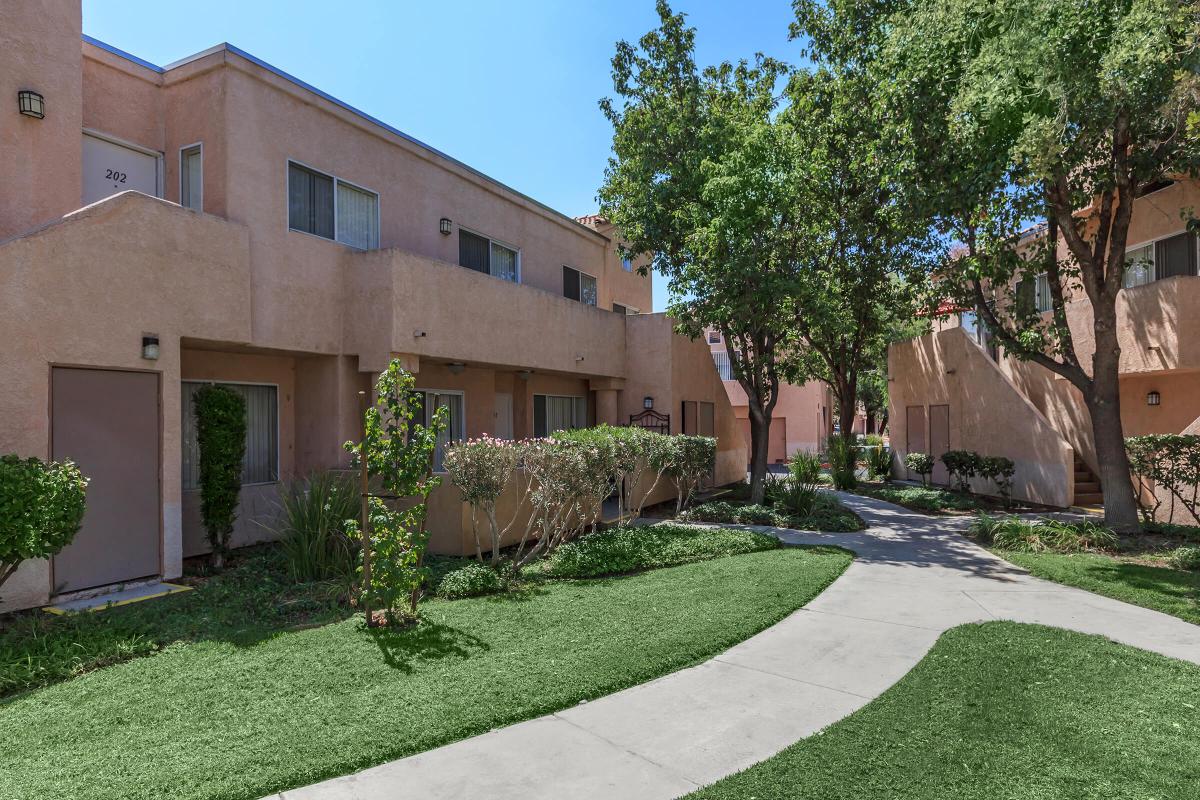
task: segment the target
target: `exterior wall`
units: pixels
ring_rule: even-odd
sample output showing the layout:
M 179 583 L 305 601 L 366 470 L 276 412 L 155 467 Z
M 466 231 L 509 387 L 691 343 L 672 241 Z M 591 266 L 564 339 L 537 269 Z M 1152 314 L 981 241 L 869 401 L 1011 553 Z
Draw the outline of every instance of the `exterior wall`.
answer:
M 908 452 L 906 407 L 921 406 L 927 416 L 930 405 L 949 405 L 949 449 L 969 449 L 985 455 L 1004 455 L 1015 461 L 1013 496 L 1018 499 L 1053 506 L 1068 506 L 1073 496 L 1073 450 L 1056 429 L 961 330 L 951 329 L 892 345 L 889 352 L 889 383 L 891 444 L 901 464 Z M 975 490 L 991 494 L 992 488 L 977 479 Z

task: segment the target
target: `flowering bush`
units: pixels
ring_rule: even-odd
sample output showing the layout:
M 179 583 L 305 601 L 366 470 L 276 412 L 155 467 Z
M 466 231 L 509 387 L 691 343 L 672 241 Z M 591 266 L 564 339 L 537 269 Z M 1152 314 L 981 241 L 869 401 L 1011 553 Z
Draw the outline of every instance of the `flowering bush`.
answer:
M 490 437 L 485 434 L 480 438 L 454 443 L 447 447 L 443 465 L 452 483 L 462 491 L 465 500 L 472 507 L 472 531 L 474 536 L 477 560 L 483 561 L 477 518 L 479 512 L 483 513 L 489 525 L 492 565 L 499 563 L 501 541 L 514 522 L 515 516 L 503 529 L 499 526 L 496 515 L 496 502 L 514 475 L 521 455 L 521 447 L 512 441 Z

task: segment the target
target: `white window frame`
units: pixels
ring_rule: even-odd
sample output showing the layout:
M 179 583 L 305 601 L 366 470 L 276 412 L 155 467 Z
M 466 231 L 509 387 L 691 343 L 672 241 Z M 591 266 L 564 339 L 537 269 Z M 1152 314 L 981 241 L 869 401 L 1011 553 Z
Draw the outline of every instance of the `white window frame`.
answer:
M 232 380 L 201 378 L 180 378 L 181 395 L 182 393 L 182 384 L 221 385 L 257 386 L 274 387 L 276 391 L 275 398 L 275 421 L 276 433 L 275 464 L 278 477 L 273 481 L 243 483 L 242 487 L 253 486 L 275 485 L 282 482 L 282 471 L 281 450 L 282 452 L 280 384 L 271 382 L 259 382 L 240 380 Z M 193 491 L 198 492 L 199 488 L 193 489 L 183 489 L 183 491 Z
M 449 439 L 448 444 L 457 441 L 466 441 L 470 436 L 467 430 L 467 410 L 464 390 L 448 389 L 425 388 L 418 386 L 414 386 L 412 391 L 422 393 L 425 395 L 453 395 L 461 398 L 460 404 L 462 417 L 462 439 Z M 447 474 L 445 470 L 435 470 L 435 474 Z M 427 419 L 429 418 L 429 409 L 426 405 L 425 410 Z M 420 420 L 420 424 L 425 425 L 427 420 Z
M 516 280 L 510 282 L 518 284 L 523 282 L 522 266 L 523 262 L 522 248 L 491 236 L 478 230 L 459 224 L 458 229 L 489 241 L 488 256 L 488 276 L 506 280 L 492 273 L 491 254 L 491 244 L 499 245 L 516 253 Z
M 178 194 L 180 206 L 203 214 L 204 204 L 204 190 L 203 186 L 204 164 L 204 156 L 203 141 L 197 141 L 179 148 L 179 156 L 178 163 L 179 167 Z M 183 185 L 184 179 L 183 158 L 185 153 L 193 149 L 198 149 L 201 165 L 201 179 L 199 190 L 200 202 L 197 208 L 192 208 L 183 204 Z
M 1050 288 L 1048 273 L 1044 272 L 1036 275 L 1034 279 L 1034 302 L 1035 310 L 1039 313 L 1046 313 L 1053 310 L 1053 295 Z M 1047 302 L 1044 308 L 1040 302 L 1042 293 L 1040 290 L 1039 284 L 1045 284 L 1045 297 Z
M 1154 276 L 1149 283 L 1157 282 L 1158 277 L 1157 249 L 1155 246 L 1158 242 L 1178 236 L 1182 234 L 1187 234 L 1189 230 L 1185 227 L 1176 231 L 1130 245 L 1126 245 L 1126 256 L 1130 250 L 1136 250 L 1147 246 L 1151 247 L 1150 253 L 1151 257 L 1150 260 L 1153 270 Z M 1200 264 L 1200 236 L 1197 236 L 1195 245 L 1197 249 L 1196 255 L 1198 264 Z
M 586 276 L 592 279 L 596 284 L 596 303 L 587 303 L 583 301 L 582 279 L 580 283 L 580 298 L 573 301 L 592 308 L 599 308 L 599 280 L 598 276 L 587 272 L 572 265 L 563 263 L 561 267 L 576 271 L 581 277 Z M 564 294 L 564 299 L 572 300 L 572 298 L 565 298 Z
M 366 186 L 342 179 L 331 173 L 294 158 L 287 158 L 285 166 L 285 192 L 284 213 L 286 230 L 344 246 L 354 250 L 363 252 L 380 248 L 380 241 L 382 237 L 381 220 L 382 201 L 380 193 Z M 329 238 L 291 227 L 290 222 L 290 211 L 288 199 L 290 195 L 290 171 L 288 167 L 292 164 L 333 180 L 333 237 Z M 376 226 L 377 240 L 374 247 L 362 248 L 338 240 L 339 231 L 338 222 L 338 197 L 337 190 L 340 183 L 358 191 L 373 195 L 376 200 Z

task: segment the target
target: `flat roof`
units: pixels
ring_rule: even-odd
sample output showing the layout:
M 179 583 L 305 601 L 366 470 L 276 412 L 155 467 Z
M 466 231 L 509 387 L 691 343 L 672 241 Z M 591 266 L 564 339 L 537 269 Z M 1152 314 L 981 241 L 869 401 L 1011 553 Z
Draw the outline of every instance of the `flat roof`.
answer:
M 82 37 L 84 42 L 160 74 L 215 53 L 225 51 L 232 53 L 289 82 L 316 95 L 329 102 L 461 168 L 482 179 L 533 204 L 577 228 L 608 241 L 608 237 L 574 218 L 494 178 L 464 162 L 345 102 L 231 44 L 224 42 L 163 66 L 156 65 L 84 33 Z

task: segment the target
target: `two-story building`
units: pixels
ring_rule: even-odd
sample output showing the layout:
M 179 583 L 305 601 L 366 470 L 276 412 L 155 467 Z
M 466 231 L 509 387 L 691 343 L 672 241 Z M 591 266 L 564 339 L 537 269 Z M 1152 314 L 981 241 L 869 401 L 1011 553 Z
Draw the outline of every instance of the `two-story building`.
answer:
M 598 423 L 625 424 L 649 405 L 670 418 L 670 429 L 718 436 L 717 482 L 741 480 L 746 459 L 734 417 L 705 343 L 676 336 L 670 320 L 652 310 L 651 282 L 622 257 L 611 231 L 594 219 L 580 223 L 226 43 L 161 68 L 82 34 L 80 3 L 13 0 L 0 7 L 0 361 L 0 452 L 77 461 L 91 480 L 85 524 L 73 543 L 51 561 L 26 563 L 3 588 L 2 608 L 26 607 L 84 589 L 180 575 L 183 559 L 207 550 L 198 512 L 198 457 L 191 401 L 196 388 L 211 381 L 234 386 L 248 401 L 248 436 L 236 544 L 270 538 L 279 481 L 348 464 L 341 444 L 360 435 L 363 394 L 393 356 L 415 374 L 428 408 L 449 408 L 448 440 L 484 434 L 520 438 Z M 470 520 L 456 489 L 444 484 L 429 503 L 435 551 L 464 552 Z
M 927 335 L 891 346 L 889 354 L 890 421 L 893 445 L 900 456 L 916 451 L 938 455 L 953 448 L 1012 458 L 1016 466 L 1014 497 L 1058 507 L 1101 505 L 1102 499 L 1090 415 L 1077 388 L 1039 365 L 1009 357 L 991 342 L 974 311 L 963 311 Z M 1159 433 L 1200 433 L 1200 251 L 1196 236 L 1186 230 L 1186 216 L 1200 206 L 1200 181 L 1166 181 L 1136 199 L 1128 239 L 1124 285 L 1117 302 L 1119 328 L 1121 409 L 1125 436 Z M 1089 370 L 1094 343 L 1091 306 L 1080 291 L 1066 302 L 1067 318 L 1081 363 Z M 1044 273 L 1035 278 L 1031 299 L 1044 314 L 1052 309 L 1049 284 Z M 945 468 L 939 464 L 934 474 L 935 482 L 946 482 Z

